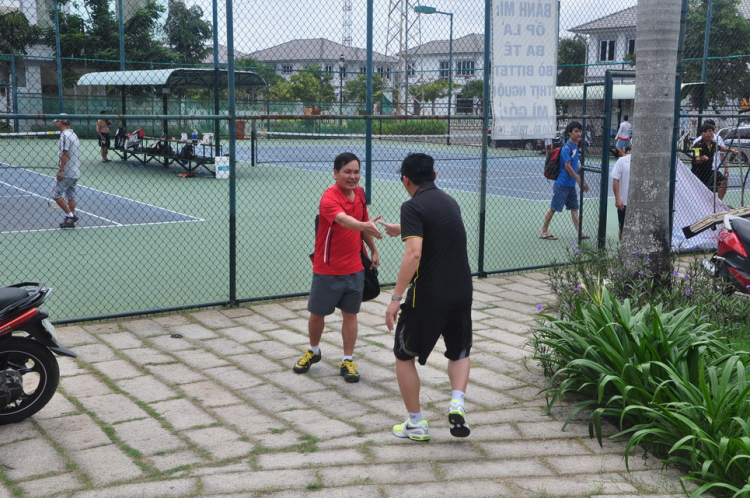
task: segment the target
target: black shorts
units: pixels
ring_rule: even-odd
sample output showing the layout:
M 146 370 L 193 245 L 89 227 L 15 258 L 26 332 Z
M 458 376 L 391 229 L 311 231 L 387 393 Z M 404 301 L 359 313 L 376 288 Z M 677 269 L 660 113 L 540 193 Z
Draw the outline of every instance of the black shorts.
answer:
M 101 147 L 110 148 L 110 143 L 111 145 L 110 139 L 110 135 L 109 133 L 105 133 L 103 134 L 102 134 L 104 138 L 99 137 L 98 140 L 98 145 Z
M 393 351 L 397 359 L 406 361 L 418 357 L 419 364 L 424 365 L 438 340 L 442 334 L 446 348 L 445 357 L 454 361 L 469 357 L 472 344 L 472 331 L 471 308 L 467 308 L 451 310 L 415 309 L 406 303 L 401 305 L 401 311 L 396 328 Z

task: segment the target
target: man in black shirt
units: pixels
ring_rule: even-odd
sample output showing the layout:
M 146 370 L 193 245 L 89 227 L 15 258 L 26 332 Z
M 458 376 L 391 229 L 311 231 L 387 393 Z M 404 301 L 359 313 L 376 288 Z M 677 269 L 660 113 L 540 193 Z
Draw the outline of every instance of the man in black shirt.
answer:
M 466 234 L 459 207 L 454 199 L 435 186 L 434 158 L 425 154 L 410 154 L 401 165 L 401 182 L 412 198 L 401 205 L 401 225 L 382 223 L 391 237 L 400 234 L 405 244 L 405 250 L 390 304 L 386 313 L 386 326 L 392 331 L 400 308 L 394 343 L 394 350 L 398 383 L 409 417 L 404 423 L 393 427 L 394 435 L 419 441 L 430 440 L 427 421 L 422 418 L 419 399 L 420 381 L 414 359 L 423 365 L 442 334 L 446 347 L 445 355 L 448 359 L 448 374 L 453 390 L 448 414 L 451 434 L 457 437 L 466 437 L 471 432 L 465 416 L 464 400 L 470 369 L 469 355 L 472 343 L 472 326 L 471 317 L 472 287 L 471 272 L 468 260 Z M 399 304 L 410 283 L 404 305 Z

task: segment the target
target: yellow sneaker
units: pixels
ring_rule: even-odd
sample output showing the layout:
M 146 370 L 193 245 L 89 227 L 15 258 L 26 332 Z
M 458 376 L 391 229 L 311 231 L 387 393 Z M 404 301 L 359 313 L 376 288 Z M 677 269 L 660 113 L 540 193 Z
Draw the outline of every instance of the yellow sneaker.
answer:
M 356 365 L 353 361 L 349 360 L 344 360 L 339 364 L 340 370 L 340 375 L 343 376 L 345 381 L 353 383 L 359 382 L 360 377 L 356 369 Z
M 321 353 L 316 354 L 312 351 L 308 349 L 296 364 L 294 365 L 293 370 L 296 373 L 306 373 L 311 367 L 311 365 L 320 361 L 322 357 Z

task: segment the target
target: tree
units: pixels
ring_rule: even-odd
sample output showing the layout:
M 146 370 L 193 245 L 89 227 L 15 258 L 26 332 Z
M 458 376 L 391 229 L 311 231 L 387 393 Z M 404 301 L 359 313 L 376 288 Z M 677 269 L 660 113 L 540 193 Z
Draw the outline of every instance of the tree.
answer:
M 0 54 L 15 55 L 23 55 L 27 54 L 27 47 L 41 37 L 42 31 L 39 27 L 30 25 L 26 16 L 19 11 L 14 11 L 0 16 L 0 33 L 4 33 L 0 38 Z M 0 83 L 10 83 L 11 79 L 11 64 L 9 57 L 0 59 Z M 10 91 L 6 93 L 4 88 L 0 88 L 0 96 L 4 94 L 7 100 L 7 104 L 6 108 L 11 109 Z M 16 57 L 16 68 L 22 63 L 21 57 Z
M 84 0 L 85 10 L 90 14 L 87 20 L 74 13 L 59 12 L 60 38 L 60 54 L 62 58 L 64 87 L 72 87 L 79 76 L 71 68 L 82 63 L 82 59 L 94 60 L 96 70 L 119 70 L 119 26 L 108 0 Z M 174 53 L 156 37 L 159 21 L 165 9 L 154 0 L 147 0 L 142 6 L 135 10 L 124 26 L 125 40 L 125 58 L 131 69 L 143 69 L 133 66 L 133 61 L 147 61 L 149 69 L 153 63 L 172 63 L 175 59 Z M 44 39 L 48 46 L 55 48 L 55 31 L 53 26 L 44 30 Z M 133 87 L 129 87 L 129 92 L 141 91 Z M 54 12 L 49 12 L 50 19 L 54 19 Z M 62 0 L 60 5 L 65 5 L 69 0 Z
M 245 57 L 237 58 L 235 61 L 235 66 L 237 70 L 254 72 L 260 76 L 265 81 L 266 85 L 254 91 L 255 94 L 263 95 L 268 99 L 272 88 L 276 85 L 286 81 L 278 75 L 277 70 L 270 66 L 263 64 L 253 57 L 249 56 Z
M 623 235 L 623 253 L 630 262 L 639 253 L 639 258 L 644 258 L 654 275 L 666 275 L 670 266 L 670 241 L 669 182 L 671 166 L 671 152 L 674 146 L 673 138 L 675 106 L 675 84 L 680 28 L 681 0 L 639 0 L 637 14 L 636 50 L 639 54 L 634 109 L 634 120 L 639 124 L 634 129 L 634 141 L 639 145 L 632 152 L 630 182 L 626 220 Z
M 568 86 L 572 84 L 584 82 L 586 48 L 586 44 L 583 37 L 577 35 L 571 38 L 564 38 L 559 41 L 558 48 L 558 63 L 557 86 Z
M 290 92 L 292 99 L 302 101 L 307 107 L 316 106 L 323 104 L 330 104 L 336 101 L 335 90 L 331 83 L 333 78 L 331 74 L 324 72 L 320 66 L 313 65 L 291 76 L 290 81 Z
M 423 101 L 432 103 L 432 114 L 435 114 L 435 101 L 448 96 L 448 79 L 436 79 L 438 80 L 431 81 L 409 87 L 409 92 L 411 96 L 419 98 Z M 458 91 L 461 87 L 453 83 L 453 91 Z
M 482 100 L 483 98 L 484 84 L 483 80 L 472 80 L 465 85 L 461 90 L 461 94 L 462 98 L 476 98 Z
M 350 102 L 366 102 L 366 74 L 358 74 L 355 79 L 347 81 L 344 85 L 344 95 L 346 100 Z M 386 87 L 380 74 L 373 74 L 372 93 L 373 91 L 373 102 L 377 101 L 381 98 Z
M 708 59 L 705 103 L 724 104 L 729 100 L 735 100 L 746 94 L 750 84 L 750 76 L 747 65 L 748 61 L 747 57 L 737 57 L 750 55 L 750 22 L 743 17 L 738 10 L 739 0 L 712 0 L 712 15 L 709 36 Z M 701 74 L 708 0 L 691 0 L 686 29 L 684 82 L 702 82 Z M 700 104 L 701 90 L 700 86 L 695 86 L 689 90 L 691 102 L 696 108 Z
M 195 4 L 188 9 L 184 2 L 177 0 L 169 0 L 168 14 L 164 29 L 169 45 L 176 53 L 180 63 L 193 65 L 201 63 L 211 49 L 205 42 L 211 38 L 212 34 L 211 24 L 203 20 L 203 10 Z

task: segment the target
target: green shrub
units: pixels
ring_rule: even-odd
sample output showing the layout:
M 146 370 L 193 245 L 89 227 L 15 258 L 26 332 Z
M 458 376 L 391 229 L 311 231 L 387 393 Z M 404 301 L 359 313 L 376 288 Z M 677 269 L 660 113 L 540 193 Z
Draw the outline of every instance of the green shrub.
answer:
M 550 269 L 550 285 L 557 298 L 558 311 L 572 311 L 579 299 L 587 300 L 588 296 L 580 291 L 582 285 L 591 288 L 600 280 L 610 282 L 609 292 L 621 300 L 629 299 L 635 309 L 649 303 L 661 303 L 666 311 L 686 307 L 695 307 L 695 312 L 703 320 L 722 332 L 728 339 L 736 343 L 739 349 L 750 349 L 750 299 L 717 293 L 716 282 L 701 266 L 699 256 L 685 262 L 672 261 L 672 269 L 665 275 L 653 275 L 648 268 L 648 257 L 636 254 L 632 262 L 634 269 L 628 269 L 624 258 L 634 256 L 625 256 L 616 248 L 600 252 L 588 245 L 578 246 L 572 244 L 569 248 L 569 264 L 555 266 Z
M 573 309 L 561 311 L 562 317 L 544 316 L 550 324 L 538 327 L 534 339 L 535 359 L 541 361 L 552 380 L 547 390 L 548 410 L 565 395 L 580 396 L 563 427 L 583 410 L 592 410 L 589 426 L 590 433 L 602 441 L 601 418 L 606 417 L 619 422 L 621 432 L 612 437 L 630 436 L 625 453 L 626 462 L 633 446 L 638 445 L 660 457 L 665 464 L 677 465 L 689 471 L 687 479 L 699 483 L 701 492 L 711 489 L 713 493 L 729 490 L 739 496 L 750 495 L 750 375 L 746 353 L 734 353 L 714 329 L 697 315 L 694 307 L 673 311 L 664 311 L 662 305 L 647 304 L 635 311 L 628 299 L 620 303 L 603 282 L 592 287 L 584 286 L 582 291 L 589 299 L 578 301 Z

